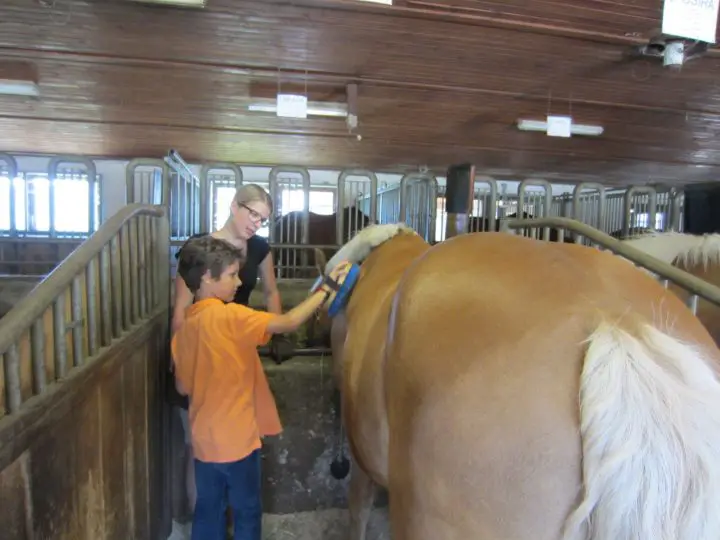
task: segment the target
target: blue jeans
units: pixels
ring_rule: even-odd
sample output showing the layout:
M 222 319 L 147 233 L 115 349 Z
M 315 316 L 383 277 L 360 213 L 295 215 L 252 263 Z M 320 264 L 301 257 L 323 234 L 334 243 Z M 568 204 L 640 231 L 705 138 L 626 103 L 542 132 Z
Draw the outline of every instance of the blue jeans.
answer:
M 232 509 L 234 521 L 234 540 L 261 540 L 262 509 L 261 494 L 261 465 L 260 450 L 256 450 L 240 461 L 225 463 L 211 463 L 195 460 L 195 477 L 197 496 L 192 529 L 192 540 L 226 540 L 226 525 L 225 516 L 227 501 Z

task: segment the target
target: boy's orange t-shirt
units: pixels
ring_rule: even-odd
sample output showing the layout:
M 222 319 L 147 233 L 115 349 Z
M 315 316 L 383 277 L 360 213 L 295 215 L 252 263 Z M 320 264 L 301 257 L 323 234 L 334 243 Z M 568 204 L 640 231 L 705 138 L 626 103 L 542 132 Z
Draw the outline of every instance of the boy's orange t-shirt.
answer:
M 267 332 L 267 326 L 277 315 L 252 309 L 235 303 L 226 304 L 218 299 L 203 299 L 187 308 L 185 321 L 172 338 L 171 346 L 176 378 L 185 392 L 190 396 L 189 417 L 194 455 L 199 461 L 221 463 L 238 461 L 262 446 L 260 437 L 279 434 L 282 430 L 276 406 L 257 352 L 257 347 L 268 342 L 271 336 Z

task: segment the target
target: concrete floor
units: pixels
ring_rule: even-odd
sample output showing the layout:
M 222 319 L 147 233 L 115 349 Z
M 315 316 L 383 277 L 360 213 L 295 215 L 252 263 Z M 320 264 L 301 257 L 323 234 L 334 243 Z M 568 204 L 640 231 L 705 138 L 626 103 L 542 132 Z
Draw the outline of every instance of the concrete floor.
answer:
M 263 521 L 263 540 L 347 540 L 348 514 L 346 509 L 328 509 L 290 514 L 265 514 Z M 377 508 L 372 513 L 368 528 L 366 540 L 390 540 L 388 521 L 387 508 Z M 173 533 L 167 540 L 190 540 L 190 524 L 183 526 L 173 523 Z

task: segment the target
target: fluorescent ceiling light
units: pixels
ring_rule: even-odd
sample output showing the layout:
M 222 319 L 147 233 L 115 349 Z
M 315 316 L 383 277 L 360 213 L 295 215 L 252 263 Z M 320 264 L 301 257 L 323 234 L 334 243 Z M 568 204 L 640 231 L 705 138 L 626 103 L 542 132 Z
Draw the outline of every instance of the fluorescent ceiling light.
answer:
M 308 102 L 307 111 L 307 116 L 313 116 L 336 117 L 343 118 L 348 116 L 346 104 L 340 103 Z M 248 106 L 248 110 L 252 112 L 277 113 L 277 107 L 275 101 L 270 101 L 266 103 L 253 103 Z
M 604 127 L 595 125 L 571 124 L 571 134 L 575 135 L 594 136 L 600 136 L 604 131 Z M 525 131 L 547 132 L 548 125 L 546 121 L 521 119 L 517 121 L 518 129 Z
M 139 3 L 154 4 L 170 6 L 190 7 L 205 8 L 207 0 L 129 0 Z
M 22 80 L 0 79 L 0 94 L 19 96 L 31 96 L 35 97 L 39 96 L 39 87 L 35 82 Z

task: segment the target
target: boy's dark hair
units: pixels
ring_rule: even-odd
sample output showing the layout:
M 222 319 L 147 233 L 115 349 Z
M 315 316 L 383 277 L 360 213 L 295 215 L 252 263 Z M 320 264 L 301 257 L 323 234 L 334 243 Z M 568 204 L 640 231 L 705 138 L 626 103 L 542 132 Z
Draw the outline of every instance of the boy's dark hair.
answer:
M 192 293 L 196 293 L 200 287 L 202 276 L 209 270 L 212 278 L 217 279 L 228 266 L 236 262 L 240 262 L 240 269 L 244 265 L 245 259 L 243 251 L 224 240 L 218 239 L 208 235 L 200 237 L 190 238 L 182 247 L 178 254 L 177 272 L 182 278 Z

